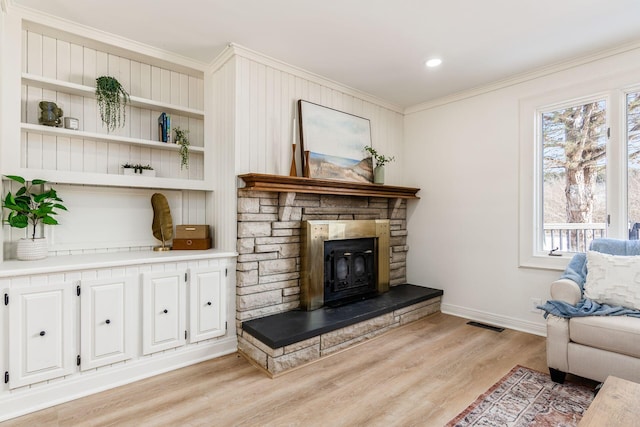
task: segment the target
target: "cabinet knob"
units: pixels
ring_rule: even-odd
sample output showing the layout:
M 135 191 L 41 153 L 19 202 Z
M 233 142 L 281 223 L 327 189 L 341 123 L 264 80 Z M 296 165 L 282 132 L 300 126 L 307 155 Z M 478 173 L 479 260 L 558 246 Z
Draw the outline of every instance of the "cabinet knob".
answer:
M 211 306 L 213 304 L 211 303 L 213 302 L 209 301 L 208 300 L 207 305 Z
M 45 331 L 42 331 L 38 334 L 41 336 L 45 336 L 46 332 L 45 334 Z
M 105 322 L 106 324 L 110 324 L 111 322 L 108 318 Z
M 168 313 L 168 311 L 169 310 L 165 309 L 164 308 L 163 313 L 167 314 L 165 313 Z

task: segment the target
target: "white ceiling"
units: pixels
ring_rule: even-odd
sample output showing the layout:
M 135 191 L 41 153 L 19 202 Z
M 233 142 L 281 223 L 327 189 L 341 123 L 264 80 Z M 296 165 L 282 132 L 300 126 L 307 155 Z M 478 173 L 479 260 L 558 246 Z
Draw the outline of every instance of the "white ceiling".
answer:
M 23 5 L 66 19 L 204 62 L 209 64 L 230 41 L 404 107 L 411 106 L 539 68 L 634 41 L 640 41 L 640 0 L 211 0 L 13 0 L 13 4 Z M 435 56 L 442 57 L 443 65 L 436 69 L 425 69 L 424 60 Z

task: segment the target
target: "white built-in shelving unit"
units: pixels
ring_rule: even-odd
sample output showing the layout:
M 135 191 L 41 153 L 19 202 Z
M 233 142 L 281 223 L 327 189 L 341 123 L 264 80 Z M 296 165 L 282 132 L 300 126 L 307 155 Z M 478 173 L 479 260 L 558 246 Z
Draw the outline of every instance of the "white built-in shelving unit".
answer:
M 20 40 L 19 44 L 7 46 L 3 67 L 8 81 L 19 81 L 19 90 L 11 83 L 3 95 L 5 110 L 2 123 L 11 128 L 4 133 L 0 171 L 4 175 L 19 175 L 31 180 L 37 178 L 48 180 L 65 200 L 70 211 L 59 217 L 64 226 L 45 231 L 50 239 L 50 256 L 127 251 L 146 251 L 156 243 L 149 231 L 150 203 L 141 203 L 140 198 L 149 198 L 155 192 L 162 192 L 169 199 L 175 224 L 206 223 L 213 225 L 213 173 L 204 165 L 212 160 L 212 143 L 205 135 L 205 73 L 208 66 L 187 61 L 183 58 L 79 27 L 34 16 L 26 16 L 15 20 L 9 19 L 5 34 L 6 39 Z M 100 76 L 115 76 L 131 97 L 125 109 L 125 121 L 122 127 L 110 132 L 102 125 L 95 95 L 95 81 Z M 182 167 L 178 144 L 161 142 L 158 136 L 158 118 L 163 112 L 171 115 L 172 128 L 179 126 L 189 132 L 189 167 Z M 79 119 L 79 130 L 39 124 L 40 101 L 54 101 L 64 112 L 63 116 Z M 13 259 L 15 241 L 24 236 L 23 231 L 5 227 L 2 234 L 4 261 Z M 123 175 L 122 164 L 151 165 L 157 176 Z M 111 231 L 108 239 L 91 236 L 96 224 Z M 4 190 L 15 188 L 15 183 L 4 181 Z M 113 206 L 118 206 L 118 215 L 108 213 Z
M 197 70 L 185 70 L 183 66 L 173 67 L 169 62 L 140 57 L 136 52 L 129 52 L 74 35 L 70 37 L 52 28 L 26 23 L 22 31 L 21 116 L 20 122 L 21 144 L 19 151 L 9 151 L 15 158 L 13 164 L 19 166 L 23 175 L 39 174 L 55 182 L 71 183 L 68 172 L 85 172 L 89 181 L 77 180 L 83 184 L 124 186 L 122 178 L 104 177 L 100 179 L 98 175 L 122 175 L 121 165 L 125 163 L 149 164 L 156 170 L 158 179 L 144 182 L 127 179 L 133 187 L 210 190 L 210 184 L 205 182 L 204 169 L 205 148 L 204 139 L 204 72 Z M 105 130 L 99 118 L 95 96 L 95 79 L 103 75 L 113 76 L 121 82 L 130 95 L 124 126 L 110 133 Z M 159 142 L 157 119 L 162 112 L 172 115 L 172 127 L 178 126 L 189 131 L 191 147 L 189 168 L 180 168 L 177 144 Z M 74 130 L 40 125 L 38 120 L 40 113 L 38 105 L 41 100 L 53 101 L 64 111 L 64 115 L 79 119 L 80 129 Z
M 211 78 L 209 67 L 157 49 L 15 6 L 8 12 L 0 8 L 0 124 L 0 174 L 46 179 L 55 188 L 69 210 L 58 215 L 59 225 L 42 230 L 49 241 L 49 258 L 37 261 L 15 261 L 15 243 L 26 234 L 22 229 L 0 227 L 0 297 L 0 352 L 0 371 L 6 381 L 0 383 L 0 421 L 87 394 L 236 351 L 235 312 L 235 252 L 217 248 L 201 251 L 154 252 L 151 248 L 159 243 L 151 233 L 153 210 L 149 199 L 157 191 L 168 198 L 174 224 L 209 224 L 215 230 L 226 228 L 216 216 L 216 185 L 213 171 L 218 149 L 211 140 L 208 112 L 213 110 L 204 97 Z M 124 126 L 109 133 L 102 125 L 95 97 L 95 80 L 102 75 L 116 77 L 130 95 Z M 189 131 L 189 168 L 182 168 L 178 144 L 158 141 L 158 118 L 163 112 L 171 115 L 172 125 Z M 40 101 L 54 101 L 66 116 L 79 119 L 79 130 L 40 125 Z M 122 164 L 148 164 L 156 170 L 156 177 L 123 175 Z M 0 181 L 3 195 L 18 188 L 18 184 L 6 179 Z

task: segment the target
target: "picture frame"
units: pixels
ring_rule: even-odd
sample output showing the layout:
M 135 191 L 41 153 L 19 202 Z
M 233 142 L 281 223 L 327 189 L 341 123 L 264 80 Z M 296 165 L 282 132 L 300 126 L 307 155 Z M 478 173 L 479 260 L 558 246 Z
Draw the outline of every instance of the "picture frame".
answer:
M 310 178 L 369 183 L 373 182 L 373 166 L 371 157 L 366 154 L 364 147 L 371 144 L 371 127 L 368 119 L 303 100 L 298 100 L 299 137 L 301 150 L 301 162 L 304 176 Z

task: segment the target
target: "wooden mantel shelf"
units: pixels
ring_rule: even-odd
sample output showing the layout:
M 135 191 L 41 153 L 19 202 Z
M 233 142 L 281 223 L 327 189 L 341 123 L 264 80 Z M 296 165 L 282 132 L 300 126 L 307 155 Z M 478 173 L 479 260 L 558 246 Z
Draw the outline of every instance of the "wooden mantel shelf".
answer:
M 363 183 L 349 182 L 334 180 L 325 180 L 265 174 L 249 173 L 238 176 L 244 181 L 246 185 L 243 189 L 248 190 L 275 192 L 288 192 L 356 196 L 392 198 L 415 199 L 420 198 L 415 194 L 421 189 L 405 187 Z

